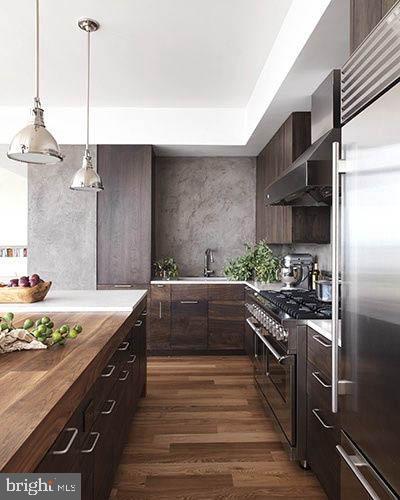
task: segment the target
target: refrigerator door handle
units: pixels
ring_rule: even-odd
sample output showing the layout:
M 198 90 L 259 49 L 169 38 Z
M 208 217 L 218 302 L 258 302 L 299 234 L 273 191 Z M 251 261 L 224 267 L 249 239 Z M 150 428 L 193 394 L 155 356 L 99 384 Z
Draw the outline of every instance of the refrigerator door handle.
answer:
M 339 254 L 340 214 L 339 203 L 341 174 L 345 174 L 343 169 L 344 161 L 340 159 L 340 146 L 339 142 L 333 142 L 332 147 L 332 359 L 332 385 L 331 404 L 333 413 L 338 413 L 339 363 L 339 354 L 338 350 L 339 346 Z
M 337 445 L 336 448 L 339 453 L 350 469 L 356 477 L 368 494 L 372 500 L 380 500 L 381 497 L 375 491 L 367 480 L 360 471 L 358 467 L 365 466 L 369 466 L 366 462 L 362 461 L 359 456 L 355 455 L 348 455 L 344 449 L 341 445 Z

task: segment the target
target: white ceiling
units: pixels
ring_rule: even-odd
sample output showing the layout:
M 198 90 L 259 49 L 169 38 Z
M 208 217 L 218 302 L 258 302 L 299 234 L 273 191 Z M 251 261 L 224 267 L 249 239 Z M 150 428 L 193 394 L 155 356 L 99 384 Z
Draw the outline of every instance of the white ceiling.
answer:
M 101 24 L 101 30 L 93 35 L 91 133 L 92 143 L 156 144 L 158 154 L 213 155 L 245 155 L 258 153 L 290 112 L 309 109 L 310 95 L 330 70 L 341 65 L 348 54 L 348 0 L 113 0 L 41 0 L 41 92 L 47 126 L 61 144 L 75 144 L 84 142 L 85 54 L 85 36 L 76 26 L 77 19 L 86 16 L 96 18 Z M 0 60 L 4 71 L 0 80 L 0 142 L 6 143 L 18 129 L 25 125 L 33 95 L 33 0 L 6 0 L 0 16 Z
M 100 21 L 101 29 L 92 36 L 93 82 L 92 102 L 94 106 L 143 107 L 241 107 L 246 105 L 292 0 L 41 0 L 41 76 L 43 101 L 50 106 L 81 106 L 84 98 L 85 54 L 86 37 L 76 25 L 77 18 L 88 16 Z M 2 2 L 3 11 L 0 17 L 0 59 L 3 68 L 13 68 L 0 81 L 0 105 L 25 105 L 31 101 L 33 76 L 33 36 L 34 0 L 9 0 Z

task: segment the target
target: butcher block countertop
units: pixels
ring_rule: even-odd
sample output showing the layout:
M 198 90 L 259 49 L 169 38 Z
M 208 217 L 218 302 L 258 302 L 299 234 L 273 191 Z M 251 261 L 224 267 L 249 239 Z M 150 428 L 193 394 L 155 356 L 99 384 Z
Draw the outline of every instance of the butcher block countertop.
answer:
M 100 375 L 107 361 L 118 347 L 134 324 L 146 304 L 146 297 L 144 292 L 142 299 L 136 302 L 134 310 L 111 312 L 58 312 L 49 314 L 56 326 L 64 324 L 81 324 L 84 330 L 77 338 L 67 341 L 65 346 L 57 346 L 44 350 L 19 351 L 0 355 L 0 382 L 1 386 L 0 399 L 0 470 L 8 472 L 33 472 L 36 467 L 53 443 L 94 382 Z M 43 316 L 43 311 L 32 313 L 16 312 L 14 324 L 18 326 L 28 317 L 35 320 Z M 0 309 L 9 310 L 8 305 L 0 305 Z

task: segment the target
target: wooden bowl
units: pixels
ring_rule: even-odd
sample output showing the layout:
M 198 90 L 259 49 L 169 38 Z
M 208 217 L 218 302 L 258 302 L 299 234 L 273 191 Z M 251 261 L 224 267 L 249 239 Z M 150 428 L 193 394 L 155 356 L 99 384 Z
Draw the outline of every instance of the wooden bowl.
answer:
M 53 282 L 49 281 L 47 282 L 43 282 L 33 287 L 0 287 L 0 303 L 32 303 L 42 301 L 46 296 Z

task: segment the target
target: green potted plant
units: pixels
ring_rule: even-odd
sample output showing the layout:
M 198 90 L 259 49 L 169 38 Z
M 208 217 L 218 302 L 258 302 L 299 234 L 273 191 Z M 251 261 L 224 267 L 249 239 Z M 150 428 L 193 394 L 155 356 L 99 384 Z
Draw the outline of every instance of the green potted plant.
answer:
M 277 275 L 280 265 L 279 259 L 275 256 L 265 240 L 262 240 L 255 245 L 245 244 L 245 254 L 229 261 L 224 270 L 224 274 L 230 279 L 240 281 L 254 280 L 262 282 L 269 283 L 277 281 Z
M 154 263 L 155 272 L 155 276 L 163 279 L 167 280 L 178 277 L 178 267 L 173 257 L 166 257 L 159 260 Z

